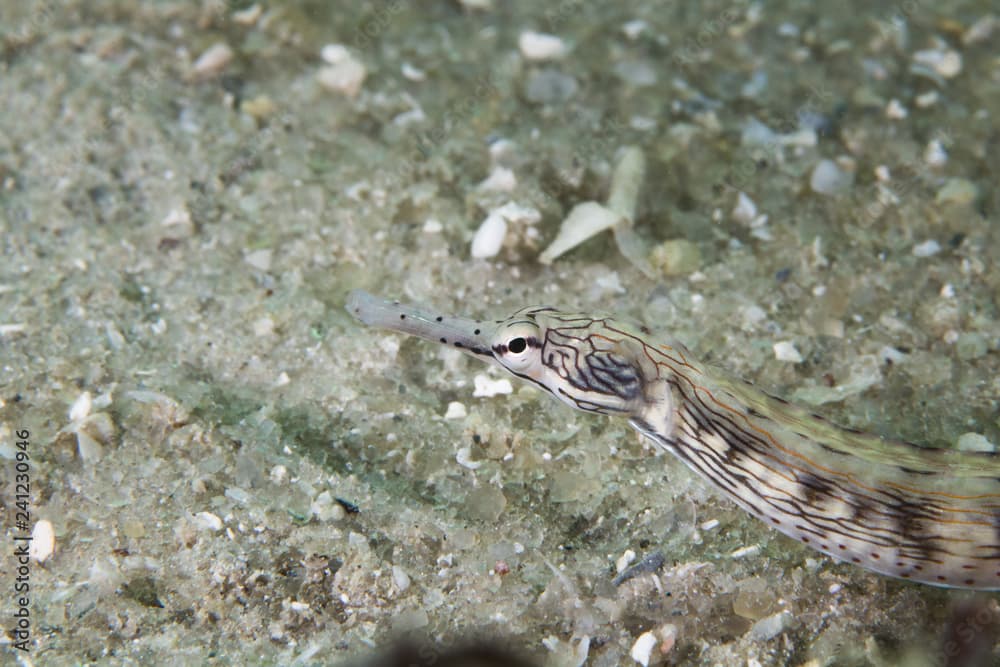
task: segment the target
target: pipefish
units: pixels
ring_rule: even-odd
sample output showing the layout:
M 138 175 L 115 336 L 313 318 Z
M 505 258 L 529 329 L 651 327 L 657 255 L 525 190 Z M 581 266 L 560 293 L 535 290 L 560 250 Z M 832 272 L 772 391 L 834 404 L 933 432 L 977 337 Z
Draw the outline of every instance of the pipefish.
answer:
M 667 336 L 602 315 L 563 312 L 547 306 L 526 307 L 505 319 L 482 321 L 443 315 L 355 290 L 349 296 L 346 309 L 364 324 L 411 335 L 453 347 L 534 384 L 575 409 L 627 419 L 633 428 L 673 455 L 748 512 L 788 536 L 830 556 L 885 575 L 937 586 L 988 590 L 1000 590 L 1000 458 L 990 453 L 931 448 L 843 428 L 697 360 L 683 345 Z

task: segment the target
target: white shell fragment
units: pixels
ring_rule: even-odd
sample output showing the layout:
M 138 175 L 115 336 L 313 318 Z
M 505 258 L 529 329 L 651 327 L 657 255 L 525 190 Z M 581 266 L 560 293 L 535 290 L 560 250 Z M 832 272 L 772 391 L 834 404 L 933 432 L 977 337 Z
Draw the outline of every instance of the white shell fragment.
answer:
M 792 615 L 785 609 L 776 613 L 756 621 L 750 629 L 747 634 L 751 638 L 756 641 L 767 641 L 779 635 L 787 629 L 793 619 Z
M 631 223 L 635 216 L 639 193 L 645 177 L 646 167 L 644 154 L 638 147 L 630 146 L 624 149 L 613 173 L 607 206 L 627 219 Z
M 891 119 L 898 120 L 905 119 L 908 115 L 908 111 L 898 99 L 892 99 L 888 104 L 885 111 L 886 117 Z
M 930 239 L 914 246 L 912 250 L 912 254 L 917 257 L 929 257 L 934 255 L 941 251 L 941 246 L 936 240 Z
M 392 577 L 395 584 L 401 593 L 402 592 L 406 591 L 409 587 L 411 583 L 411 579 L 405 570 L 397 565 L 392 565 Z
M 924 151 L 923 157 L 925 162 L 932 167 L 939 168 L 945 166 L 948 161 L 948 153 L 942 141 L 938 139 L 932 139 L 928 144 Z
M 648 260 L 648 250 L 642 240 L 631 229 L 637 206 L 639 192 L 645 177 L 646 166 L 643 152 L 638 147 L 630 146 L 623 149 L 612 176 L 610 191 L 606 207 L 594 202 L 586 202 L 576 205 L 564 221 L 556 238 L 539 257 L 540 263 L 547 264 L 584 241 L 606 229 L 613 229 L 617 247 L 626 259 L 647 276 L 652 277 L 656 275 Z
M 616 571 L 619 575 L 630 565 L 636 560 L 636 554 L 634 550 L 630 549 L 626 549 L 624 553 L 616 560 Z
M 498 395 L 513 394 L 513 386 L 507 378 L 493 379 L 483 374 L 477 374 L 474 378 L 474 386 L 473 397 L 492 397 Z
M 258 3 L 242 10 L 233 12 L 232 17 L 237 24 L 245 26 L 250 26 L 254 25 L 263 13 L 263 7 Z
M 532 31 L 523 31 L 519 38 L 519 48 L 523 56 L 528 60 L 535 61 L 553 60 L 563 58 L 568 51 L 566 44 L 560 37 L 554 35 Z
M 86 464 L 93 464 L 99 461 L 103 456 L 103 448 L 100 442 L 84 430 L 76 430 L 77 446 L 77 450 L 81 460 Z
M 259 249 L 247 253 L 244 257 L 244 261 L 253 268 L 265 272 L 270 270 L 273 254 L 271 249 Z
M 320 53 L 322 60 L 331 65 L 335 65 L 350 59 L 350 52 L 347 47 L 341 44 L 327 44 L 322 47 Z
M 232 61 L 234 54 L 231 48 L 225 42 L 219 42 L 210 47 L 200 55 L 193 65 L 193 71 L 199 77 L 209 77 L 218 74 Z
M 639 194 L 645 178 L 646 164 L 643 152 L 638 147 L 630 146 L 624 149 L 614 171 L 607 206 L 624 217 L 613 229 L 615 241 L 619 251 L 628 261 L 645 275 L 652 278 L 656 275 L 648 259 L 650 253 L 646 244 L 633 230 L 632 226 L 636 213 Z
M 730 553 L 730 557 L 734 559 L 739 559 L 756 556 L 760 553 L 761 549 L 759 545 L 752 545 L 739 548 Z
M 28 549 L 29 557 L 39 563 L 43 563 L 46 560 L 54 553 L 55 543 L 55 538 L 53 526 L 50 521 L 43 519 L 37 522 L 33 528 L 31 536 L 32 540 Z
M 503 245 L 508 229 L 508 223 L 522 223 L 528 225 L 538 222 L 541 218 L 541 214 L 534 208 L 519 205 L 512 200 L 503 205 L 490 211 L 486 218 L 480 226 L 473 238 L 471 248 L 471 257 L 480 259 L 492 257 L 498 254 Z
M 833 160 L 825 159 L 819 161 L 812 171 L 810 178 L 810 187 L 815 193 L 831 196 L 839 194 L 849 189 L 853 182 L 853 174 L 845 171 Z
M 345 46 L 338 44 L 331 44 L 323 47 L 321 51 L 321 56 L 329 65 L 320 69 L 317 73 L 317 80 L 322 87 L 333 92 L 339 93 L 349 98 L 353 98 L 357 96 L 367 75 L 367 71 L 363 63 L 356 59 Z
M 68 416 L 70 420 L 76 422 L 84 419 L 89 416 L 92 410 L 92 397 L 89 391 L 84 391 L 75 401 L 71 407 Z
M 803 361 L 803 357 L 791 341 L 782 341 L 774 344 L 773 349 L 777 360 L 795 363 L 799 363 Z
M 962 71 L 962 59 L 960 54 L 956 50 L 938 49 L 921 50 L 913 54 L 913 60 L 914 64 L 924 66 L 930 69 L 940 76 L 947 79 L 957 76 Z
M 487 178 L 478 185 L 478 189 L 483 191 L 504 192 L 510 192 L 514 190 L 517 184 L 516 176 L 512 170 L 501 166 L 495 166 Z
M 577 204 L 563 221 L 556 239 L 539 255 L 539 261 L 544 264 L 549 264 L 558 257 L 595 235 L 605 230 L 612 228 L 622 220 L 622 215 L 602 205 L 592 201 Z
M 991 452 L 996 452 L 996 446 L 981 434 L 973 432 L 967 432 L 959 437 L 957 441 L 957 448 L 962 451 Z
M 456 462 L 460 465 L 471 470 L 475 470 L 481 467 L 482 463 L 471 459 L 471 447 L 466 446 L 459 449 L 456 454 Z
M 464 419 L 467 415 L 466 407 L 461 402 L 453 401 L 448 404 L 444 417 L 444 418 L 449 420 L 458 419 Z
M 196 527 L 200 529 L 216 532 L 223 528 L 223 522 L 218 516 L 210 512 L 205 511 L 194 514 L 193 521 Z
M 754 201 L 744 192 L 740 191 L 737 198 L 737 203 L 732 212 L 732 218 L 736 221 L 748 225 L 757 217 L 758 210 Z
M 633 660 L 644 667 L 648 667 L 652 657 L 652 653 L 657 643 L 657 638 L 653 632 L 647 631 L 638 637 L 631 649 L 630 655 Z
M 116 431 L 115 426 L 109 414 L 105 412 L 94 412 L 94 408 L 104 408 L 111 404 L 110 394 L 102 394 L 96 400 L 92 399 L 90 392 L 85 391 L 75 400 L 68 413 L 70 423 L 59 432 L 73 434 L 76 440 L 78 453 L 82 461 L 87 464 L 94 464 L 103 457 L 103 446 L 111 443 Z
M 500 250 L 507 233 L 507 221 L 497 209 L 490 212 L 473 237 L 471 248 L 471 254 L 473 258 L 482 259 L 496 256 Z
M 1000 17 L 992 15 L 987 15 L 980 18 L 968 28 L 962 36 L 963 45 L 970 45 L 988 40 L 996 28 L 1000 26 Z

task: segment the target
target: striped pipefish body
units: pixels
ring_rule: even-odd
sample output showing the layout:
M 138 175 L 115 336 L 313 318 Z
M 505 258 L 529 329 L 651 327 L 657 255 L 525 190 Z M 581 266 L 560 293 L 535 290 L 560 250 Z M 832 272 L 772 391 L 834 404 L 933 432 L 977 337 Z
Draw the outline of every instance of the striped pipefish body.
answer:
M 358 289 L 350 294 L 346 309 L 363 323 L 416 336 L 457 348 L 538 386 L 576 409 L 626 418 L 633 427 L 718 488 L 742 508 L 783 533 L 823 553 L 882 574 L 938 586 L 989 590 L 1000 589 L 1000 458 L 989 453 L 935 449 L 843 428 L 699 361 L 677 341 L 609 317 L 563 312 L 544 306 L 524 308 L 505 320 L 483 321 L 440 315 L 429 310 L 380 299 Z

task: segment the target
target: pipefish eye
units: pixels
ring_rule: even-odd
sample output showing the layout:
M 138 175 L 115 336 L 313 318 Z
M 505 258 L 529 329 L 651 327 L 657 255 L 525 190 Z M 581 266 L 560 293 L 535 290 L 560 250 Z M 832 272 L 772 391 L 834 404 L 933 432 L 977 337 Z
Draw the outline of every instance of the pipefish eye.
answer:
M 514 371 L 523 372 L 532 366 L 540 357 L 539 352 L 541 347 L 539 327 L 533 323 L 527 322 L 517 322 L 510 325 L 503 330 L 498 338 L 498 342 L 494 346 L 494 351 L 498 360 L 504 365 Z

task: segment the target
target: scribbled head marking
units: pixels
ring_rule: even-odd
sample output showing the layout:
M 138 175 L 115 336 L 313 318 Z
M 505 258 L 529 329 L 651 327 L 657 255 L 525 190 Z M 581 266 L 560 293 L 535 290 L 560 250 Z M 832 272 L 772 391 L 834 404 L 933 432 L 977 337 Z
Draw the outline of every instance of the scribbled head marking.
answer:
M 499 325 L 490 346 L 496 361 L 509 372 L 536 383 L 564 402 L 579 409 L 607 414 L 630 413 L 643 390 L 642 371 L 638 363 L 623 347 L 620 335 L 606 326 L 605 320 L 582 315 L 562 313 L 549 308 L 538 307 L 520 311 Z

